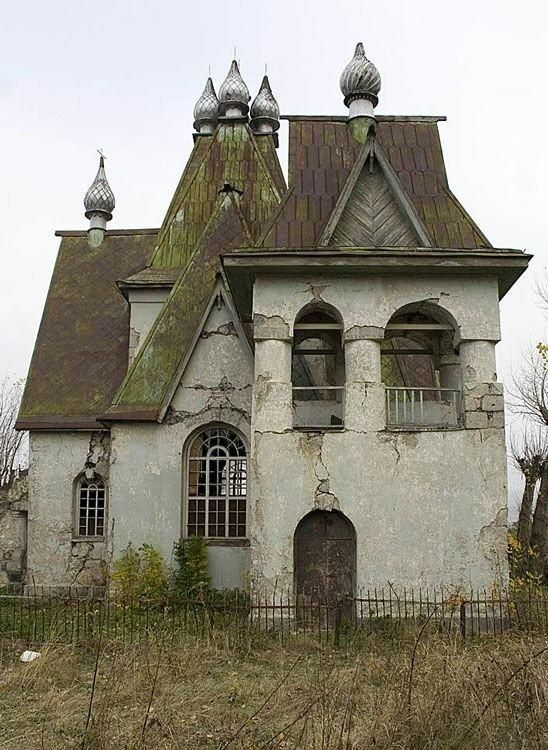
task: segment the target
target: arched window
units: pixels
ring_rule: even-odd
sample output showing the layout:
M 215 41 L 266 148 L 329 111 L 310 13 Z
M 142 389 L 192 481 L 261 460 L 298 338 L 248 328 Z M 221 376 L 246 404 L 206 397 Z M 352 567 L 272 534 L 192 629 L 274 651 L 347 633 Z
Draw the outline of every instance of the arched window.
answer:
M 331 311 L 319 308 L 306 308 L 297 316 L 294 327 L 292 362 L 292 374 L 294 423 L 294 427 L 323 428 L 343 426 L 343 399 L 345 379 L 344 366 L 344 355 L 342 345 L 342 325 Z
M 196 536 L 226 538 L 241 538 L 246 536 L 247 461 L 245 445 L 237 433 L 225 427 L 215 426 L 200 433 L 193 439 L 188 450 L 187 478 L 187 536 Z
M 449 427 L 458 426 L 460 417 L 461 379 L 459 357 L 454 345 L 455 326 L 442 312 L 433 311 L 426 305 L 408 305 L 396 313 L 389 321 L 381 350 L 381 363 L 382 379 L 386 387 L 388 424 L 404 426 Z
M 90 479 L 84 474 L 77 480 L 76 491 L 76 517 L 75 521 L 77 536 L 88 538 L 103 538 L 105 534 L 106 500 L 106 490 L 104 480 L 97 473 Z

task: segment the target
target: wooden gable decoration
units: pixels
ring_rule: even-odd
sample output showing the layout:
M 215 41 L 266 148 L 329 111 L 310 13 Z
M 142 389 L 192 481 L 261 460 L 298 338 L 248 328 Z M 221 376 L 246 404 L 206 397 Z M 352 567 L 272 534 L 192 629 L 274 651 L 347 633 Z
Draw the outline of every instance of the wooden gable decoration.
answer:
M 343 189 L 320 241 L 321 246 L 354 247 L 431 247 L 432 243 L 414 207 L 406 195 L 396 175 L 379 147 L 372 142 L 365 145 L 354 166 Z

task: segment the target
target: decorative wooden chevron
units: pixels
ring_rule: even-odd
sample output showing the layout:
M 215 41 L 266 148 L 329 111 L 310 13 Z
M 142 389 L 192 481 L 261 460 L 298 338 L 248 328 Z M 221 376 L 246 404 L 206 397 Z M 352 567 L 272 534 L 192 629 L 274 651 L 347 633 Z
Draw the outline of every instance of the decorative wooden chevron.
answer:
M 402 209 L 379 163 L 369 157 L 356 181 L 329 242 L 333 246 L 369 246 L 373 247 L 416 246 L 421 243 L 408 215 Z

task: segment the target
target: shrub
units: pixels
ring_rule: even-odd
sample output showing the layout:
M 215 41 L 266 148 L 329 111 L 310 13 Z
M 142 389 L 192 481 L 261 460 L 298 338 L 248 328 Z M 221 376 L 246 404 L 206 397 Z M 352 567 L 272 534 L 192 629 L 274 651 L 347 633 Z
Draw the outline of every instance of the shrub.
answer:
M 130 542 L 119 558 L 114 561 L 112 578 L 117 598 L 124 603 L 129 603 L 139 601 L 146 601 L 158 604 L 164 602 L 167 594 L 167 572 L 165 563 L 160 552 L 151 545 L 145 543 L 136 550 Z
M 192 596 L 202 596 L 208 593 L 210 586 L 210 579 L 208 573 L 207 546 L 204 538 L 195 536 L 176 542 L 174 546 L 174 553 L 175 567 L 173 573 L 173 592 L 176 599 Z

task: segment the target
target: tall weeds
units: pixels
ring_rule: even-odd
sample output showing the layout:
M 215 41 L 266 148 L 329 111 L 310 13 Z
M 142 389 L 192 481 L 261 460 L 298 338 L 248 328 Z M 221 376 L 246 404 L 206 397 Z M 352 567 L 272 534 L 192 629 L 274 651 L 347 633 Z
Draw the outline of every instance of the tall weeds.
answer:
M 84 747 L 88 750 L 138 749 L 171 750 L 273 750 L 278 747 L 293 750 L 416 750 L 548 748 L 548 654 L 545 638 L 513 635 L 465 640 L 415 631 L 394 638 L 375 633 L 347 650 L 323 647 L 306 636 L 296 637 L 283 647 L 272 637 L 212 631 L 200 638 L 172 641 L 167 632 L 129 646 L 107 640 L 86 650 L 48 646 L 37 661 L 20 664 L 16 644 L 3 644 L 0 669 L 0 748 L 47 749 Z

